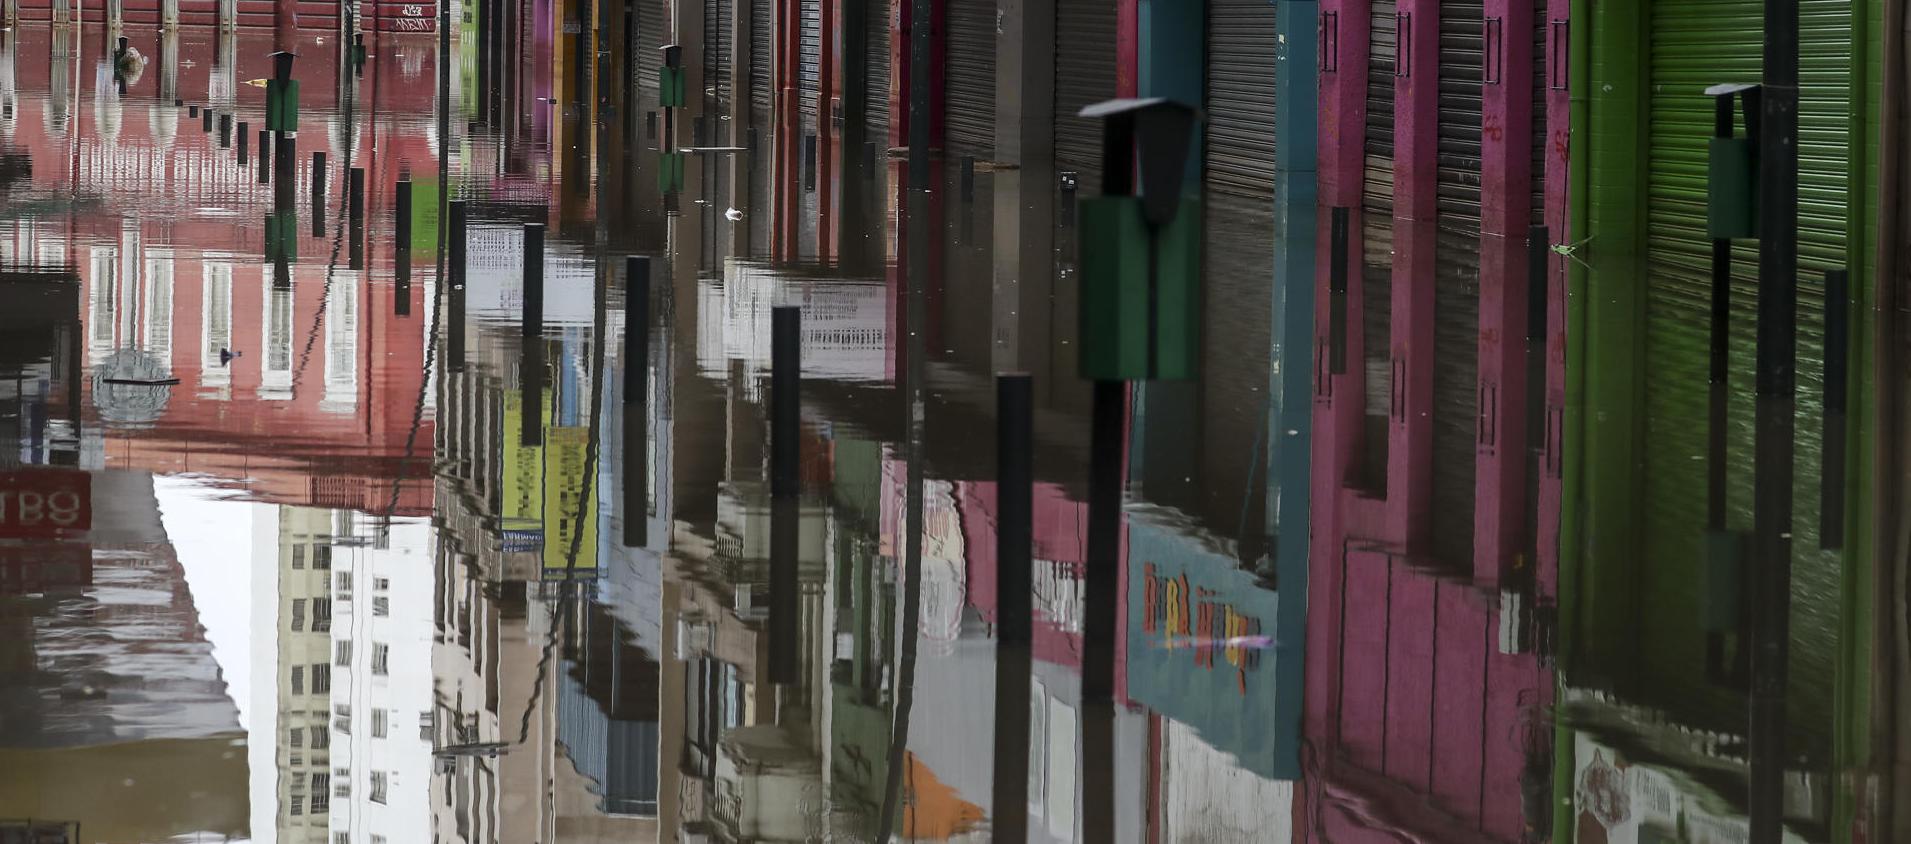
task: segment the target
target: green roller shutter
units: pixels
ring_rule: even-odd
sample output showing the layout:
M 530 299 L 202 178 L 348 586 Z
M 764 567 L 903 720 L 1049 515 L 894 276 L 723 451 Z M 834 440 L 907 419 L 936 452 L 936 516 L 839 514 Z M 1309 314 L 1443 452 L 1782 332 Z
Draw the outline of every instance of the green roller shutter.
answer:
M 1711 244 L 1705 229 L 1707 142 L 1713 131 L 1713 102 L 1702 91 L 1712 83 L 1760 81 L 1763 7 L 1758 0 L 1661 0 L 1651 12 L 1646 254 L 1647 262 L 1645 497 L 1645 595 L 1694 588 L 1679 574 L 1703 558 L 1706 464 L 1692 456 L 1706 454 Z M 1850 0 L 1801 0 L 1799 238 L 1800 267 L 1793 548 L 1793 723 L 1820 736 L 1830 723 L 1831 662 L 1836 638 L 1838 555 L 1817 550 L 1823 341 L 1823 271 L 1845 263 L 1852 39 Z M 1728 527 L 1751 528 L 1754 477 L 1754 368 L 1757 273 L 1757 241 L 1734 241 L 1727 445 Z M 1696 621 L 1669 614 L 1644 634 L 1653 642 L 1678 642 L 1686 650 L 1656 662 L 1678 673 L 1704 664 Z M 1734 700 L 1727 689 L 1717 689 L 1717 706 Z M 1691 706 L 1705 707 L 1709 700 L 1693 695 Z

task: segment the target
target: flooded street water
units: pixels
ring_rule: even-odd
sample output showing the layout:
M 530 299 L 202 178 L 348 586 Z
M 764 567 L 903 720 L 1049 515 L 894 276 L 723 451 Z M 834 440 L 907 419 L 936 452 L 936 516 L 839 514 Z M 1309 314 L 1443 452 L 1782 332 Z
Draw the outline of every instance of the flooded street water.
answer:
M 890 842 L 1886 842 L 1901 829 L 1902 603 L 1895 317 L 1856 279 L 1855 325 L 1823 285 L 1805 289 L 1796 408 L 1754 400 L 1751 269 L 1718 346 L 1677 211 L 1637 224 L 1646 253 L 1570 240 L 1548 194 L 1547 87 L 1523 88 L 1533 141 L 1480 140 L 1481 57 L 1440 65 L 1439 131 L 1369 122 L 1314 161 L 1315 107 L 1276 143 L 1275 34 L 1275 5 L 1210 2 L 1207 76 L 1195 62 L 1201 140 L 1165 190 L 1153 110 L 1140 123 L 1139 187 L 1104 161 L 1103 122 L 1076 112 L 1136 89 L 1130 5 L 1061 2 L 1053 21 L 951 0 L 937 26 L 934 82 L 911 78 L 906 5 L 780 3 L 743 2 L 524 3 L 368 9 L 360 48 L 337 25 L 240 8 L 237 28 L 19 20 L 0 42 L 0 842 Z M 1359 104 L 1377 116 L 1413 86 L 1377 63 Z M 1510 206 L 1492 172 L 1513 158 L 1532 182 Z M 1786 426 L 1791 475 L 1766 468 L 1771 424 Z M 1850 188 L 1805 165 L 1806 205 Z M 1846 248 L 1806 228 L 1807 271 Z M 1414 37 L 1376 1 L 1374 38 Z M 1794 528 L 1768 526 L 1774 476 Z M 1727 349 L 1733 381 L 1707 380 L 1712 348 Z M 1447 125 L 1471 90 L 1472 134 Z M 1440 27 L 1483 27 L 1478 4 Z

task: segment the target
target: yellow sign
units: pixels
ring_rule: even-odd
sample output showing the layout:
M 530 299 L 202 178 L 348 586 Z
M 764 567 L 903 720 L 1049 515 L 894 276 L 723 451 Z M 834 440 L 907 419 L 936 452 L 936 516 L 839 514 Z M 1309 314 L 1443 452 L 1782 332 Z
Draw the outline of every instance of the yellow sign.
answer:
M 596 573 L 597 491 L 587 460 L 589 429 L 582 427 L 548 428 L 546 442 L 543 522 L 547 539 L 542 553 L 546 577 L 563 577 Z

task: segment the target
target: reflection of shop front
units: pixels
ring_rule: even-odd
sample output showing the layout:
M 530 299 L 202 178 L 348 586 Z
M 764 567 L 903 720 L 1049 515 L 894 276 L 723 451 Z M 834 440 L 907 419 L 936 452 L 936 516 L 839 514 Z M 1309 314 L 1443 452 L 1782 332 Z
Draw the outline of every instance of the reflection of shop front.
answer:
M 1702 841 L 1711 844 L 1741 844 L 1751 841 L 1750 821 L 1735 802 L 1685 773 L 1675 774 L 1654 766 L 1637 762 L 1624 753 L 1584 732 L 1573 731 L 1572 816 L 1570 838 L 1576 844 L 1671 844 L 1686 841 Z M 1807 775 L 1795 774 L 1786 776 L 1786 815 L 1793 816 L 1819 798 L 1822 788 Z M 1742 787 L 1742 770 L 1727 774 L 1714 759 L 1712 774 L 1726 774 L 1720 782 L 1734 791 Z M 1811 839 L 1787 829 L 1782 837 L 1785 844 L 1802 844 Z
M 1490 841 L 1519 842 L 1552 825 L 1553 732 L 1546 712 L 1555 685 L 1552 667 L 1526 634 L 1533 622 L 1518 593 L 1482 591 L 1467 572 L 1433 567 L 1425 560 L 1344 544 L 1330 547 L 1335 560 L 1331 571 L 1314 568 L 1315 601 L 1329 601 L 1336 612 L 1310 611 L 1306 644 L 1311 655 L 1305 714 L 1307 743 L 1320 750 L 1308 758 L 1298 811 L 1319 820 L 1297 840 L 1335 842 L 1387 831 L 1404 836 L 1483 835 Z
M 1193 728 L 1201 740 L 1238 760 L 1241 767 L 1266 778 L 1294 779 L 1298 772 L 1298 705 L 1303 656 L 1297 646 L 1283 647 L 1273 636 L 1282 595 L 1265 587 L 1234 558 L 1189 529 L 1167 521 L 1161 514 L 1134 513 L 1129 528 L 1127 659 L 1128 696 L 1164 717 Z

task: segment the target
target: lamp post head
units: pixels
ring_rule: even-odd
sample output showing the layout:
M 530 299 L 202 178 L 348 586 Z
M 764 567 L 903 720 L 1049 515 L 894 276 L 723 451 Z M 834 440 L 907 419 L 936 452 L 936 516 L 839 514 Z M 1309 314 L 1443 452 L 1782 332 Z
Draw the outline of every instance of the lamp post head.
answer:
M 1104 120 L 1104 166 L 1113 184 L 1133 186 L 1130 175 L 1138 170 L 1144 219 L 1157 230 L 1172 220 L 1179 208 L 1194 128 L 1203 115 L 1197 107 L 1160 97 L 1109 100 L 1083 107 L 1078 116 Z
M 273 61 L 274 78 L 283 81 L 291 80 L 293 61 L 296 57 L 296 53 L 289 51 L 279 51 L 269 54 Z

